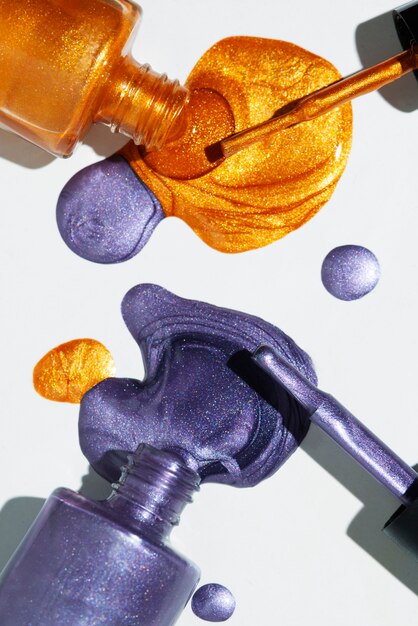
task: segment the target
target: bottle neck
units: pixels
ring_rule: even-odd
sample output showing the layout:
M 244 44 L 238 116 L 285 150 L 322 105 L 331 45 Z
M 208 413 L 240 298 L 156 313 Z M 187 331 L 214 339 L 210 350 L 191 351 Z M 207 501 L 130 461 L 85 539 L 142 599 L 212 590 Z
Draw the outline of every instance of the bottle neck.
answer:
M 140 65 L 131 56 L 126 56 L 116 65 L 104 89 L 98 111 L 93 121 L 110 126 L 112 132 L 118 132 L 126 135 L 139 145 L 144 145 L 146 149 L 158 149 L 176 137 L 181 133 L 181 114 L 189 96 L 188 90 L 177 82 L 169 80 L 166 75 L 160 75 L 152 71 L 148 65 Z
M 199 489 L 200 478 L 197 474 L 185 466 L 175 455 L 155 449 L 148 445 L 142 444 L 133 455 L 129 456 L 128 463 L 122 470 L 122 474 L 119 482 L 113 485 L 113 491 L 106 503 L 108 507 L 118 514 L 119 519 L 128 525 L 140 529 L 144 533 L 150 535 L 156 540 L 163 540 L 167 539 L 173 527 L 178 525 L 182 511 L 188 503 L 192 502 L 193 493 Z

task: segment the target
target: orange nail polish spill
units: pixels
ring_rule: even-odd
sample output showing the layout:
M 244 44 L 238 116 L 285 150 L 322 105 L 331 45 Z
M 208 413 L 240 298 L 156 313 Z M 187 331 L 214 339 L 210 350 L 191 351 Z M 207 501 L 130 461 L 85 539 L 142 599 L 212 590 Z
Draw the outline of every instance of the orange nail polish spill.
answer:
M 190 94 L 186 119 L 186 128 L 177 140 L 161 150 L 148 153 L 144 158 L 147 166 L 158 173 L 174 179 L 185 180 L 198 177 L 203 175 L 216 167 L 216 163 L 208 163 L 204 148 L 217 142 L 234 132 L 235 126 L 233 113 L 227 101 L 221 94 L 209 89 L 193 89 Z
M 327 202 L 345 168 L 351 145 L 352 123 L 351 105 L 347 104 L 317 119 L 296 126 L 259 142 L 215 165 L 206 159 L 204 151 L 207 146 L 230 133 L 237 132 L 270 118 L 285 105 L 339 79 L 341 75 L 329 62 L 295 45 L 279 41 L 247 37 L 233 37 L 217 43 L 200 59 L 187 80 L 187 85 L 192 94 L 188 126 L 182 138 L 159 153 L 151 153 L 143 157 L 132 141 L 121 152 L 138 175 L 159 199 L 167 216 L 176 216 L 184 219 L 206 243 L 222 252 L 239 252 L 264 246 L 280 238 L 304 224 Z
M 115 366 L 112 356 L 105 346 L 92 339 L 78 339 L 64 343 L 48 352 L 36 365 L 33 372 L 33 381 L 36 391 L 46 399 L 62 402 L 79 403 L 86 392 L 98 383 L 115 374 Z

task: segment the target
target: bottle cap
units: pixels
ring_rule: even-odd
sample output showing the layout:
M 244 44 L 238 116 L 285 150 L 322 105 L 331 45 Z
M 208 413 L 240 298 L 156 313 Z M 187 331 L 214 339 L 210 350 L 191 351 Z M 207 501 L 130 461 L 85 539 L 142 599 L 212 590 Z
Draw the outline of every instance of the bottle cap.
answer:
M 418 558 L 418 500 L 415 500 L 411 505 L 400 507 L 388 521 L 384 527 L 383 532 L 417 558 Z
M 398 7 L 393 12 L 393 16 L 398 36 L 403 48 L 406 50 L 417 44 L 418 40 L 418 2 L 411 2 Z M 418 70 L 414 70 L 414 74 L 418 81 Z

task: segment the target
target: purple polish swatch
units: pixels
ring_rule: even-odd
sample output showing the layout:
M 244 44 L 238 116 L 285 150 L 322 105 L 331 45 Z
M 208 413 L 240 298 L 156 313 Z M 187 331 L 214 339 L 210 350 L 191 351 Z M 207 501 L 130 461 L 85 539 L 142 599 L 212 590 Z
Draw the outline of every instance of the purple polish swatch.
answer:
M 322 281 L 327 291 L 339 299 L 347 301 L 355 300 L 361 298 L 374 289 L 380 277 L 380 267 L 376 256 L 369 250 L 361 246 L 353 245 L 344 245 L 333 249 L 328 253 L 323 262 L 321 274 Z
M 115 263 L 125 261 L 136 255 L 147 242 L 156 226 L 165 216 L 159 202 L 153 193 L 141 182 L 123 157 L 117 155 L 83 169 L 72 177 L 61 192 L 57 207 L 57 221 L 60 233 L 66 244 L 77 254 L 85 259 L 99 263 Z
M 282 331 L 258 318 L 249 315 L 178 297 L 156 285 L 139 285 L 130 290 L 123 300 L 122 313 L 127 326 L 140 348 L 144 359 L 146 375 L 144 380 L 110 378 L 98 384 L 85 395 L 80 406 L 79 432 L 82 451 L 98 473 L 113 481 L 128 452 L 133 452 L 141 442 L 175 453 L 205 481 L 230 484 L 239 487 L 253 486 L 276 471 L 297 447 L 307 433 L 309 422 L 298 403 L 280 391 L 252 360 L 249 354 L 262 344 L 270 345 L 315 384 L 316 377 L 309 357 Z
M 193 595 L 191 606 L 194 614 L 203 620 L 213 622 L 222 622 L 228 620 L 233 614 L 236 607 L 236 603 L 233 594 L 225 587 L 216 583 L 207 584 L 199 588 Z

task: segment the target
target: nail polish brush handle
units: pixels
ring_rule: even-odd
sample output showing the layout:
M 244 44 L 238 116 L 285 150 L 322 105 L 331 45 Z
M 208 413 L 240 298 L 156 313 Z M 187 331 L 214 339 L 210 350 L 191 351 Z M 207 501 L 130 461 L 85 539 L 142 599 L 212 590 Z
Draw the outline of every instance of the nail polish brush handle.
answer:
M 356 98 L 381 88 L 409 72 L 417 70 L 418 66 L 418 55 L 416 45 L 403 52 L 370 68 L 365 69 L 322 88 L 286 106 L 270 119 L 225 138 L 218 143 L 224 157 L 229 157 L 263 139 L 267 138 L 298 124 L 313 120 Z
M 418 2 L 415 0 L 396 9 L 392 12 L 397 32 L 404 51 L 397 55 L 370 68 L 364 69 L 306 96 L 298 101 L 291 103 L 272 118 L 257 125 L 234 134 L 220 141 L 217 148 L 218 156 L 229 157 L 243 149 L 262 139 L 273 135 L 294 125 L 311 120 L 357 97 L 380 88 L 396 80 L 412 70 L 418 80 L 418 55 L 417 51 L 418 33 Z
M 414 487 L 418 484 L 418 474 L 332 396 L 319 390 L 283 358 L 279 356 L 269 347 L 263 346 L 254 353 L 253 358 L 258 365 L 283 387 L 307 410 L 311 421 L 323 430 L 366 470 L 403 503 L 408 504 L 414 499 L 412 493 L 416 491 Z

